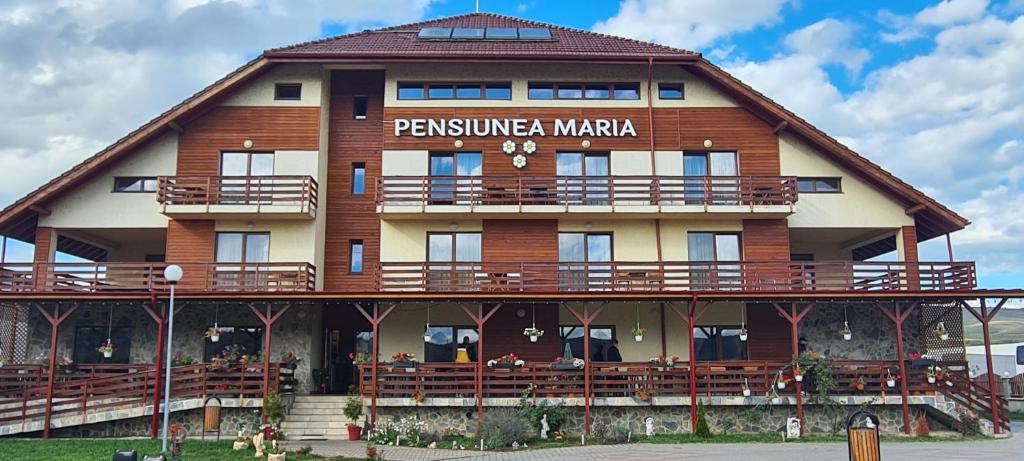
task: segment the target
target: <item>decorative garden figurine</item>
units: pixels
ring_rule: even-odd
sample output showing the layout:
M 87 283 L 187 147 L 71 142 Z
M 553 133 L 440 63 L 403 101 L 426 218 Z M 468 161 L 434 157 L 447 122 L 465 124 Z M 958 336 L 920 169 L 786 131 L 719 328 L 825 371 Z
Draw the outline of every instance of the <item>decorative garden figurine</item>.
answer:
M 652 437 L 655 435 L 654 428 L 654 420 L 651 416 L 644 419 L 645 429 L 645 435 L 648 437 Z
M 264 434 L 261 430 L 252 437 L 252 442 L 255 449 L 255 457 L 260 458 L 264 457 Z
M 790 417 L 787 421 L 787 432 L 786 434 L 787 438 L 800 438 L 800 420 L 794 417 Z
M 548 433 L 550 430 L 549 424 L 547 420 L 547 414 L 543 414 L 541 421 L 541 430 L 540 435 L 541 439 L 548 439 Z

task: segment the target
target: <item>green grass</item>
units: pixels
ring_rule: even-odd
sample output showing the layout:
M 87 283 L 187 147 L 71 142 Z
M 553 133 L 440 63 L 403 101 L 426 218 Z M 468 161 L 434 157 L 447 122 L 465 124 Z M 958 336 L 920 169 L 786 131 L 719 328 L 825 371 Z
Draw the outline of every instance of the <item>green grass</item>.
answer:
M 1008 413 L 1008 415 L 1009 420 L 1018 421 L 1024 421 L 1024 412 L 1012 412 Z
M 728 443 L 810 443 L 814 442 L 821 443 L 846 443 L 846 436 L 833 436 L 809 435 L 797 439 L 785 440 L 777 433 L 762 433 L 758 434 L 738 434 L 716 435 L 708 439 L 700 438 L 692 434 L 658 434 L 651 438 L 642 438 L 639 443 L 671 444 L 713 443 L 717 444 Z M 988 438 L 946 437 L 916 437 L 894 436 L 882 436 L 882 443 L 894 443 L 962 441 L 989 440 Z
M 38 439 L 0 439 L 0 459 L 7 461 L 35 461 L 39 460 L 54 461 L 110 461 L 115 450 L 134 449 L 138 451 L 138 460 L 142 460 L 144 455 L 157 455 L 160 451 L 160 441 L 147 439 L 53 439 L 46 441 Z M 225 461 L 253 461 L 254 449 L 235 451 L 231 448 L 232 441 L 208 442 L 190 440 L 185 443 L 183 451 L 183 459 L 190 461 L 206 460 Z M 298 455 L 290 451 L 287 457 L 289 461 L 323 460 L 328 459 L 313 455 Z M 335 461 L 339 461 L 343 458 L 329 458 Z

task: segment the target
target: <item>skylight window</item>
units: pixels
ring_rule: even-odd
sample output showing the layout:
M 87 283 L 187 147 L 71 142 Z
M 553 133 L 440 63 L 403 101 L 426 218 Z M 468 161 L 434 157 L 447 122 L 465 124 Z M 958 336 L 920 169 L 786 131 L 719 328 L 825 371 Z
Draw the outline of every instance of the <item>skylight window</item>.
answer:
M 433 28 L 424 28 L 419 31 L 418 37 L 422 39 L 446 39 L 451 37 L 452 33 L 452 28 L 443 28 L 435 27 Z
M 551 33 L 549 29 L 539 28 L 521 28 L 518 30 L 519 34 L 519 38 L 523 40 L 550 40 L 552 37 Z
M 457 39 L 480 39 L 484 38 L 484 29 L 480 28 L 454 28 L 450 38 Z
M 490 27 L 486 29 L 486 33 L 485 37 L 489 39 L 514 40 L 518 38 L 517 29 L 515 28 L 506 28 Z

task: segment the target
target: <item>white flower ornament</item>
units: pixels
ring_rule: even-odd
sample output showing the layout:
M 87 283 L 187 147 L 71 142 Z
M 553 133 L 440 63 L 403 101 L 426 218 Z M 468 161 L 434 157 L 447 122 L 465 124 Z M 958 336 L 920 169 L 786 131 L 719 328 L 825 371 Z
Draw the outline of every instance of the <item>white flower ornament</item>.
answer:
M 523 144 L 523 151 L 527 154 L 532 154 L 536 152 L 537 144 L 532 140 L 526 140 Z
M 504 153 L 511 155 L 515 152 L 516 146 L 515 142 L 514 142 L 510 140 L 506 140 L 502 145 L 502 149 Z
M 513 166 L 517 168 L 517 169 L 521 169 L 525 167 L 527 163 L 527 159 L 523 154 L 518 154 L 513 157 L 512 162 Z

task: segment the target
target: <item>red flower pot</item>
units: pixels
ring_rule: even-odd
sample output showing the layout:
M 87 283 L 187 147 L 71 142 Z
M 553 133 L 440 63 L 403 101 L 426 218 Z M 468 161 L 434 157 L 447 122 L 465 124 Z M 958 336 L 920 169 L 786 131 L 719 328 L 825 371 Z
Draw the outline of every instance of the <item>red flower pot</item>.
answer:
M 361 428 L 360 426 L 352 425 L 347 425 L 348 435 L 348 441 L 356 441 L 360 440 Z

